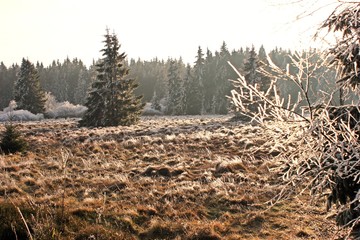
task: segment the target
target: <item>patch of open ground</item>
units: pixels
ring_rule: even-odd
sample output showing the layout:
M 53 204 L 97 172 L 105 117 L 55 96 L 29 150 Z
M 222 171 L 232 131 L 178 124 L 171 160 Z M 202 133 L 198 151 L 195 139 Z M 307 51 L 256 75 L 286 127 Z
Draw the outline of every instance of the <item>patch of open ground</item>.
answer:
M 202 116 L 198 117 L 152 117 L 142 118 L 139 124 L 130 127 L 78 128 L 76 119 L 20 123 L 18 127 L 29 144 L 29 150 L 25 153 L 0 156 L 0 239 L 26 239 L 31 235 L 35 239 L 309 239 L 334 239 L 337 232 L 333 219 L 326 217 L 325 204 L 310 205 L 308 195 L 295 196 L 270 207 L 269 201 L 281 191 L 281 177 L 271 170 L 277 167 L 283 153 L 295 149 L 297 144 L 288 140 L 295 137 L 298 124 L 283 126 L 271 122 L 264 126 L 246 124 L 230 121 L 230 116 Z M 1 132 L 4 126 L 0 125 Z

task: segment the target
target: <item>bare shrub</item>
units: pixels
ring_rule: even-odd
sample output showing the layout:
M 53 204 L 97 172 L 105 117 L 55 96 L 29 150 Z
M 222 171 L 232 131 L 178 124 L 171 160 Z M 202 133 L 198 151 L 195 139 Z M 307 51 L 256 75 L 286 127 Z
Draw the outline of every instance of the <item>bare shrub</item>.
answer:
M 326 58 L 310 61 L 311 55 L 305 54 L 291 58 L 292 67 L 297 69 L 292 74 L 287 66 L 285 70 L 277 66 L 269 59 L 269 69 L 261 69 L 261 71 L 274 79 L 267 92 L 260 91 L 256 85 L 248 84 L 243 76 L 237 71 L 239 78 L 232 81 L 235 87 L 231 94 L 231 99 L 235 110 L 247 115 L 252 121 L 264 124 L 267 120 L 276 121 L 280 124 L 298 124 L 296 137 L 286 143 L 296 146 L 292 151 L 282 152 L 277 160 L 277 167 L 271 170 L 276 171 L 282 176 L 283 188 L 270 203 L 274 204 L 279 201 L 309 191 L 314 201 L 327 200 L 328 210 L 335 203 L 336 221 L 339 226 L 348 227 L 354 231 L 360 219 L 359 201 L 360 197 L 359 189 L 360 185 L 360 171 L 358 138 L 359 134 L 359 110 L 357 106 L 332 106 L 334 92 L 324 92 L 315 103 L 310 98 L 309 93 L 311 86 L 310 80 L 320 67 L 326 66 L 329 62 Z M 294 82 L 298 88 L 298 98 L 294 100 L 281 97 L 276 88 L 276 81 L 280 78 Z M 256 111 L 248 106 L 257 103 Z M 271 91 L 274 97 L 269 98 Z M 323 76 L 317 76 L 318 80 Z

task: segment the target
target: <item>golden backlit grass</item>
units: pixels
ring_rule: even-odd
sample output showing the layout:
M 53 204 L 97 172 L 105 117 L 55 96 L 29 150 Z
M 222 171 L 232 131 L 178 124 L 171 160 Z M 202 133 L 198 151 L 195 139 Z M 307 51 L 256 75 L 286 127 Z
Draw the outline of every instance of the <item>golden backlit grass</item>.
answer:
M 0 238 L 7 239 L 16 235 L 41 239 L 332 239 L 337 232 L 332 219 L 327 219 L 324 205 L 311 206 L 306 193 L 298 197 L 294 196 L 271 207 L 268 203 L 281 189 L 281 180 L 279 174 L 270 170 L 277 168 L 288 152 L 296 149 L 299 124 L 286 125 L 270 122 L 263 126 L 229 121 L 229 117 L 219 116 L 203 116 L 199 117 L 159 117 L 143 118 L 137 126 L 87 129 L 77 127 L 76 120 L 62 120 L 22 123 L 18 127 L 29 144 L 29 150 L 25 153 L 9 155 L 0 155 L 0 220 Z M 26 230 L 25 223 L 29 226 L 30 231 Z M 0 132 L 5 127 L 0 124 Z

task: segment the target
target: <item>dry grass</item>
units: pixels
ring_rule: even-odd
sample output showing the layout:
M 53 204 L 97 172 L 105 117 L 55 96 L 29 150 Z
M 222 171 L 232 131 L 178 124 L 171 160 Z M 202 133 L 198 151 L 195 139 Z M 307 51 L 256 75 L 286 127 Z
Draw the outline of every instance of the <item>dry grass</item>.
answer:
M 280 202 L 270 208 L 268 203 L 281 189 L 281 180 L 276 172 L 272 172 L 287 153 L 298 146 L 299 124 L 279 125 L 275 123 L 253 126 L 229 121 L 229 117 L 214 117 L 204 116 L 191 118 L 181 117 L 159 117 L 143 118 L 138 125 L 130 127 L 115 127 L 91 129 L 77 128 L 75 120 L 67 120 L 21 123 L 19 128 L 29 143 L 29 151 L 22 154 L 0 155 L 0 220 L 0 239 L 14 239 L 15 231 L 18 236 L 31 236 L 35 239 L 332 239 L 337 232 L 332 219 L 327 219 L 324 205 L 309 206 L 307 194 Z M 30 234 L 26 229 L 15 207 L 19 207 L 30 229 Z M 0 125 L 1 132 L 4 126 Z

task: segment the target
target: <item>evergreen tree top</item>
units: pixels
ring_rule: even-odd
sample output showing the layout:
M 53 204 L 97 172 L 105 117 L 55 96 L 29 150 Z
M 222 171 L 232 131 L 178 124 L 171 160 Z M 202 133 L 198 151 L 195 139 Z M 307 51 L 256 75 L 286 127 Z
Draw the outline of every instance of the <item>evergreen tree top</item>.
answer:
M 203 65 L 205 61 L 204 59 L 204 55 L 200 46 L 199 45 L 198 49 L 195 63 L 195 66 L 199 66 Z
M 223 56 L 229 56 L 230 54 L 230 53 L 224 40 L 220 50 L 220 55 Z

